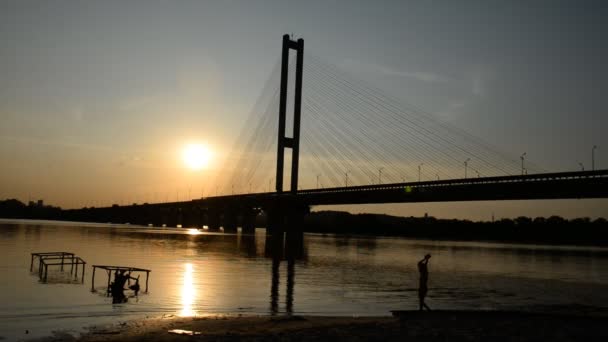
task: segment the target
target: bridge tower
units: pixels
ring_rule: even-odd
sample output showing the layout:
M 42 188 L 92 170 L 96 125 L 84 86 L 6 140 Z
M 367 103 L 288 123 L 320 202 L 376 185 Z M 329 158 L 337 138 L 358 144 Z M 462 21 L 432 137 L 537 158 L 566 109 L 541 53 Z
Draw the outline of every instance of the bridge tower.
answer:
M 301 38 L 293 42 L 287 34 L 283 36 L 281 73 L 279 115 L 277 160 L 276 183 L 276 191 L 279 193 L 283 192 L 284 160 L 285 148 L 292 148 L 291 186 L 290 191 L 293 194 L 297 193 L 298 185 L 298 176 L 299 154 L 301 102 L 304 41 Z M 295 85 L 293 122 L 293 136 L 289 137 L 285 136 L 285 132 L 287 105 L 287 93 L 289 62 L 289 54 L 291 48 L 297 52 L 296 64 Z

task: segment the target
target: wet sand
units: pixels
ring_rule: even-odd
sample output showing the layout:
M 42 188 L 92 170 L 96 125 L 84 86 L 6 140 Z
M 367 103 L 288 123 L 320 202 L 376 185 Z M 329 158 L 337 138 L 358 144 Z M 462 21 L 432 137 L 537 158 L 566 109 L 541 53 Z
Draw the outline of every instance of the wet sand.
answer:
M 88 333 L 76 339 L 66 334 L 57 333 L 54 337 L 44 339 L 44 341 L 101 341 L 105 342 L 122 341 L 302 341 L 404 341 L 581 341 L 608 341 L 607 317 L 594 315 L 508 312 L 485 311 L 439 311 L 427 312 L 407 311 L 400 317 L 330 317 L 308 316 L 244 316 L 240 317 L 228 316 L 192 317 L 187 318 L 170 316 L 122 323 L 108 327 L 91 327 Z M 179 329 L 201 333 L 194 336 L 174 334 L 168 331 L 174 329 Z

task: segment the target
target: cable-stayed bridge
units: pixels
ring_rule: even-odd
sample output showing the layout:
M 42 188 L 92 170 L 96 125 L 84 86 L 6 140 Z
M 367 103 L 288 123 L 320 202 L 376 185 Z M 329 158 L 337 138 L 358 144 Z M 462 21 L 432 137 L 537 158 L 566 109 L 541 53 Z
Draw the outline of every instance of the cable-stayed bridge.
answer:
M 304 40 L 294 41 L 284 35 L 281 60 L 274 68 L 238 139 L 221 175 L 215 180 L 216 196 L 180 202 L 83 209 L 68 212 L 68 219 L 89 221 L 199 227 L 205 225 L 212 229 L 223 227 L 225 231 L 235 231 L 239 225 L 246 231 L 253 231 L 257 214 L 265 212 L 270 232 L 296 226 L 311 205 L 530 199 L 608 198 L 608 170 L 596 170 L 592 155 L 592 170 L 576 172 L 549 172 L 528 159 L 525 154 L 513 156 L 450 123 L 420 109 L 400 102 L 316 57 L 304 53 Z

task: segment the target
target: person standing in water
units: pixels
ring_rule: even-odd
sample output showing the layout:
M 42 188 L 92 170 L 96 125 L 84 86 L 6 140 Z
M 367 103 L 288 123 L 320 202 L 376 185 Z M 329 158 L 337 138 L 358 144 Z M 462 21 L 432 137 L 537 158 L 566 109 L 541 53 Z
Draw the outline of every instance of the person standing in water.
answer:
M 418 269 L 420 274 L 419 289 L 419 310 L 422 311 L 424 307 L 428 310 L 432 310 L 425 304 L 424 300 L 428 291 L 428 262 L 432 255 L 428 254 L 422 259 L 418 263 Z

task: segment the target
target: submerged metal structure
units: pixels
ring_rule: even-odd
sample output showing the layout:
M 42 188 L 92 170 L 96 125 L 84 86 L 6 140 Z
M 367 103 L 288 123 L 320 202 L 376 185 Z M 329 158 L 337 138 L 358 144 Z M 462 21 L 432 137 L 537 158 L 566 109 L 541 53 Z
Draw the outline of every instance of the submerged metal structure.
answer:
M 44 282 L 48 282 L 48 274 L 49 266 L 60 266 L 60 271 L 63 272 L 65 267 L 70 266 L 70 276 L 74 275 L 74 279 L 78 279 L 78 269 L 81 264 L 81 283 L 84 283 L 84 279 L 86 262 L 81 258 L 70 252 L 38 252 L 36 253 L 31 253 L 30 272 L 33 272 L 34 266 L 34 260 L 38 259 L 38 276 L 40 281 Z

